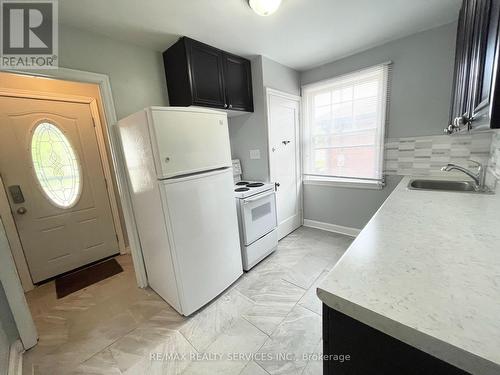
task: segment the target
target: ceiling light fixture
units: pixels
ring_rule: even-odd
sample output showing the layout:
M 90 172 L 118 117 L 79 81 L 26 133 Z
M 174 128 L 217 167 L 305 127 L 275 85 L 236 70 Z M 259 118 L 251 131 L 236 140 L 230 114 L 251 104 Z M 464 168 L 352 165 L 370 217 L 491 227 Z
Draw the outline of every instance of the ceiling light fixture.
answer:
M 281 3 L 281 0 L 249 0 L 249 4 L 250 6 L 254 11 L 256 13 L 261 16 L 268 16 L 276 12 L 279 7 Z

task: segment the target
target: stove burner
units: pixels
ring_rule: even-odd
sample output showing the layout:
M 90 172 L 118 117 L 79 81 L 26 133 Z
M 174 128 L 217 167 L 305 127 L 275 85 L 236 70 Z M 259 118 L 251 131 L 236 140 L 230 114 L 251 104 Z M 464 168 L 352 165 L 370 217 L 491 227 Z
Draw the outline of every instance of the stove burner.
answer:
M 235 192 L 244 192 L 250 190 L 249 188 L 243 187 L 244 188 L 239 188 L 235 189 Z
M 250 188 L 254 188 L 264 186 L 264 183 L 252 183 L 245 185 Z
M 246 185 L 250 184 L 250 183 L 245 181 L 241 181 L 236 183 L 237 186 Z

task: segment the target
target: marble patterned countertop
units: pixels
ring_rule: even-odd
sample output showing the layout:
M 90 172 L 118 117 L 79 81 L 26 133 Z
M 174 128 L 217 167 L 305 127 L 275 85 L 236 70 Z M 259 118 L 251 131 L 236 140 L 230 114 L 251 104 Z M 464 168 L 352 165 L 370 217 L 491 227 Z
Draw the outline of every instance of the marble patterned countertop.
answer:
M 405 177 L 370 221 L 316 291 L 319 298 L 330 307 L 404 342 L 473 374 L 484 375 L 500 374 L 500 190 L 494 195 L 409 190 L 407 186 L 411 178 Z

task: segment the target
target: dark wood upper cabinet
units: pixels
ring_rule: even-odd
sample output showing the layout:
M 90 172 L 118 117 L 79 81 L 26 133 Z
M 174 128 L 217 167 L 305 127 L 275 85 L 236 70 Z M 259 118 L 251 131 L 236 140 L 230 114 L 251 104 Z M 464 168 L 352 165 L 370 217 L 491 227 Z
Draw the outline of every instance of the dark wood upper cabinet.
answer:
M 465 2 L 460 11 L 457 33 L 455 59 L 454 87 L 450 115 L 450 124 L 457 118 L 462 117 L 469 117 L 468 108 L 469 106 L 467 102 L 469 98 L 470 72 L 471 55 L 472 51 L 472 35 L 473 19 L 472 15 L 474 10 L 472 2 Z
M 474 33 L 472 64 L 474 80 L 473 86 L 474 90 L 472 94 L 471 112 L 472 118 L 479 121 L 483 118 L 487 118 L 489 115 L 490 103 L 491 105 L 493 76 L 495 71 L 495 57 L 497 46 L 498 33 L 500 10 L 500 1 L 486 0 L 477 0 L 476 11 L 476 21 Z
M 224 90 L 223 56 L 217 50 L 193 40 L 186 40 L 187 64 L 189 71 L 191 92 L 193 104 L 197 105 L 201 105 L 218 108 L 223 108 L 227 101 Z
M 245 59 L 234 55 L 224 54 L 224 72 L 226 92 L 228 100 L 229 109 L 253 112 L 252 84 L 250 60 Z
M 175 106 L 188 106 L 192 105 L 248 112 L 253 112 L 253 102 L 251 68 L 250 61 L 241 57 L 230 54 L 205 44 L 183 36 L 171 47 L 163 53 L 164 62 L 170 105 Z
M 449 133 L 466 129 L 471 129 L 482 127 L 500 128 L 500 76 L 497 80 L 498 63 L 497 51 L 499 44 L 500 0 L 464 0 L 461 10 L 458 24 L 453 92 L 450 114 L 450 125 L 447 129 Z

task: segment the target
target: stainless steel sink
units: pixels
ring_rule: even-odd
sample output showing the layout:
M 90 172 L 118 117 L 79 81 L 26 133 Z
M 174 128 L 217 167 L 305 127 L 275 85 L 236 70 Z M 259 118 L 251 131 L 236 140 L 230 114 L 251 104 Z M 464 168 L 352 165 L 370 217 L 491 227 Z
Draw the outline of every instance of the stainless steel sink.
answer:
M 481 193 L 476 188 L 474 182 L 464 181 L 435 180 L 414 179 L 409 182 L 408 188 L 411 190 L 432 190 L 441 191 L 458 192 Z

